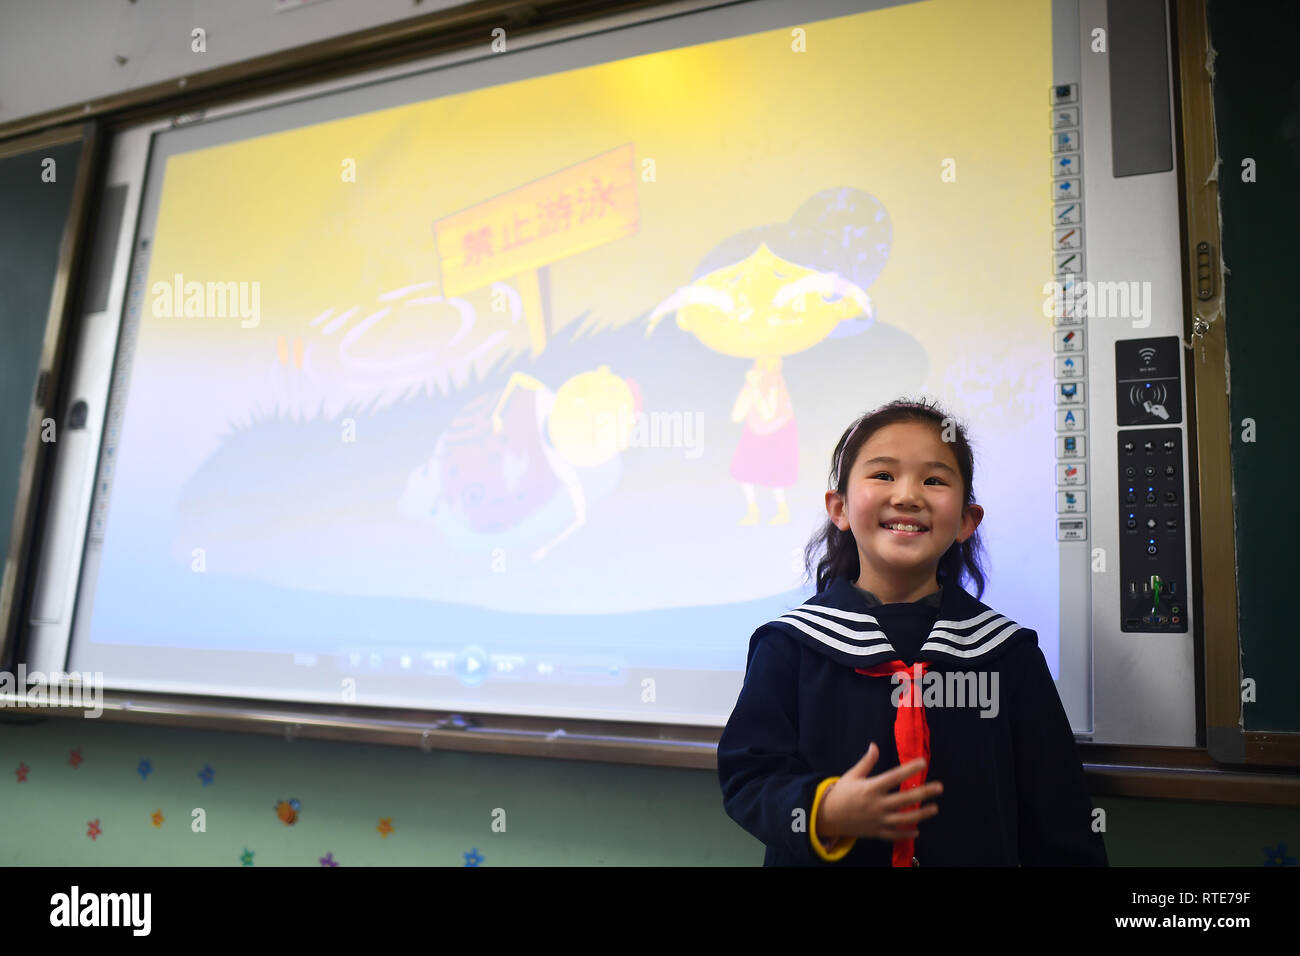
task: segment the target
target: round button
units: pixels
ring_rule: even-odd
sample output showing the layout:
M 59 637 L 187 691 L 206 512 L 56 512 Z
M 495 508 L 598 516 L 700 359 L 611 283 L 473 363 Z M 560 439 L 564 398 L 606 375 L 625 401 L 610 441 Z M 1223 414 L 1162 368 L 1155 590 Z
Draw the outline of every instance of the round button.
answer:
M 455 662 L 455 671 L 458 678 L 462 683 L 468 686 L 476 686 L 482 684 L 488 675 L 488 657 L 485 651 L 480 647 L 471 645 L 464 648 L 457 656 Z

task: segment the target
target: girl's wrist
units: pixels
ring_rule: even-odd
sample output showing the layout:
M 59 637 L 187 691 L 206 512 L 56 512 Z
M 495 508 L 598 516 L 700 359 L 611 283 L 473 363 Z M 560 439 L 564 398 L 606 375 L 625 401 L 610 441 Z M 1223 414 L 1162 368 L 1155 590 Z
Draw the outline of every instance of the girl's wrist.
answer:
M 818 808 L 818 812 L 814 824 L 817 834 L 826 843 L 833 842 L 839 835 L 834 819 L 830 811 L 830 797 L 837 784 L 832 784 L 826 791 Z

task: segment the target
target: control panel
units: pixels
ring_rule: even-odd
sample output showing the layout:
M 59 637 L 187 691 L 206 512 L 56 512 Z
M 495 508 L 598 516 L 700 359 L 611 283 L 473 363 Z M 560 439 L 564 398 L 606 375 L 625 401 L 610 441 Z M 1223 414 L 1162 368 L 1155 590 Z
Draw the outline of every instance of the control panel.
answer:
M 1158 422 L 1168 425 L 1181 422 L 1181 392 L 1178 337 L 1177 336 L 1116 342 L 1116 410 L 1118 426 L 1119 535 L 1121 630 L 1132 632 L 1187 632 L 1185 607 L 1188 591 L 1186 559 L 1185 488 L 1182 430 L 1177 427 L 1122 427 Z

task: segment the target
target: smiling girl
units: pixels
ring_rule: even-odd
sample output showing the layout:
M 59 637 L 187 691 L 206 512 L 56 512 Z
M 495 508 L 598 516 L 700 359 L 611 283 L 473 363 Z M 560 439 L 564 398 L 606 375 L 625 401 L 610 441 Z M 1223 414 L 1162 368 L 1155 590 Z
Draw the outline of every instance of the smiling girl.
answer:
M 719 776 L 727 814 L 766 845 L 765 865 L 955 866 L 1108 865 L 1102 837 L 1093 827 L 1092 809 L 1075 740 L 1035 634 L 983 604 L 959 583 L 967 575 L 981 597 L 985 586 L 977 531 L 985 512 L 973 499 L 973 455 L 963 429 L 934 405 L 898 401 L 866 414 L 843 432 L 834 453 L 825 501 L 828 519 L 805 551 L 809 571 L 817 553 L 816 596 L 756 630 L 750 641 L 745 683 L 718 747 Z

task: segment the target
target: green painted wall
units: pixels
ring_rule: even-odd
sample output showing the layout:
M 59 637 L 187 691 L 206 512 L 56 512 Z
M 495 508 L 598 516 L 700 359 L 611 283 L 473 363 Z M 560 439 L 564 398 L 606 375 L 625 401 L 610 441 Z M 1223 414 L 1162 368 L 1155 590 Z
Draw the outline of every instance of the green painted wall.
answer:
M 576 865 L 759 865 L 763 847 L 725 816 L 714 772 L 374 746 L 136 725 L 78 718 L 53 718 L 25 724 L 0 723 L 0 865 L 158 865 L 239 866 L 245 849 L 257 866 L 316 866 L 328 854 L 341 865 L 465 865 L 465 854 L 477 849 L 483 866 Z M 1267 848 L 1287 847 L 1291 866 L 1300 854 L 1300 808 L 1239 807 L 1196 803 L 1093 798 L 1108 814 L 1107 846 L 1112 865 L 1268 866 Z M 293 798 L 301 803 L 297 822 L 286 826 L 275 813 L 275 803 Z M 206 833 L 191 832 L 192 809 L 206 812 Z M 505 810 L 505 832 L 492 832 L 494 809 Z M 206 764 L 214 770 L 207 786 L 199 776 Z M 393 830 L 384 837 L 377 827 L 388 817 Z M 87 836 L 91 820 L 99 821 L 99 836 Z M 137 769 L 146 758 L 153 769 L 145 777 Z M 153 826 L 152 814 L 162 810 L 162 826 Z M 74 747 L 82 760 L 72 767 Z

